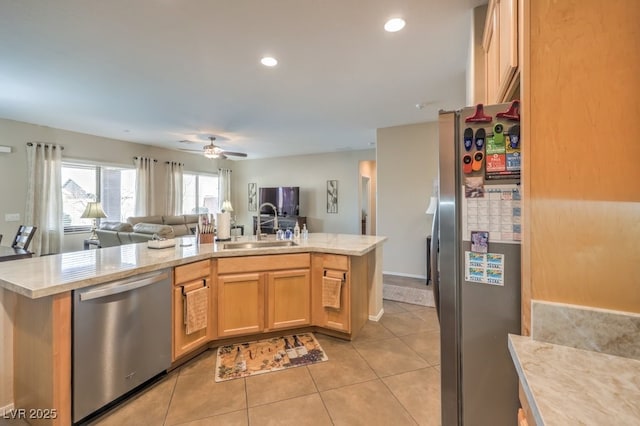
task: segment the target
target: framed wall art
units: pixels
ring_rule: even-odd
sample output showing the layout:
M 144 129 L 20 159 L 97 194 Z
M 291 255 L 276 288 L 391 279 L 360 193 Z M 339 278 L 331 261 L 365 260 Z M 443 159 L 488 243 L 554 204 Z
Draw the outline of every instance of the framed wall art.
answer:
M 338 213 L 338 180 L 327 180 L 327 213 Z
M 257 183 L 248 183 L 248 211 L 257 211 L 257 204 L 258 203 L 257 196 Z

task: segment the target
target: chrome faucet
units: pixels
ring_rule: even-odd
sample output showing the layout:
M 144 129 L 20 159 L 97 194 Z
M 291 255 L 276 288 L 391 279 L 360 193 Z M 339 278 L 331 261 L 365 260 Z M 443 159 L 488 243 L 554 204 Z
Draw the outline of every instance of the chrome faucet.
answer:
M 273 222 L 274 224 L 273 228 L 277 231 L 278 225 L 278 217 L 277 208 L 273 203 L 265 202 L 259 206 L 258 211 L 258 215 L 256 235 L 257 239 L 260 240 L 263 238 L 263 235 L 261 232 L 261 225 L 266 223 Z M 263 222 L 261 220 L 261 212 L 263 206 L 270 206 L 273 210 L 275 215 L 273 219 L 269 219 Z

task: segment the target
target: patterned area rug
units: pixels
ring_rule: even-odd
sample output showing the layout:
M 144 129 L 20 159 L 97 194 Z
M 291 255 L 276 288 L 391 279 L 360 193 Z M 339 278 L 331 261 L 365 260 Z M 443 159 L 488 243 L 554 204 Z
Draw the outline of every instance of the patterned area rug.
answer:
M 312 333 L 301 333 L 250 342 L 219 347 L 217 353 L 215 382 L 217 382 L 271 372 L 293 367 L 306 365 L 329 360 L 324 351 Z

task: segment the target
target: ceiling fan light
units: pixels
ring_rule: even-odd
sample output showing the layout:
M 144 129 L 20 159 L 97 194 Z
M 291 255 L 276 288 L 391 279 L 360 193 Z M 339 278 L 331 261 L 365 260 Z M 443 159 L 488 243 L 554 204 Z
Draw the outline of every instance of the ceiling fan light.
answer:
M 215 146 L 211 145 L 208 145 L 204 147 L 204 156 L 207 158 L 214 159 L 219 158 L 219 152 L 217 151 Z

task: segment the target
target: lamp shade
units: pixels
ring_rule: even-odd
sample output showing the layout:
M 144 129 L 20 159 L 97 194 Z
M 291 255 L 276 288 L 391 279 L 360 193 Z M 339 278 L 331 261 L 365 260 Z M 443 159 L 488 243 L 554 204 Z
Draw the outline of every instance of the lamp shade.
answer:
M 233 208 L 231 203 L 229 200 L 225 200 L 222 205 L 222 211 L 227 212 L 232 212 L 233 210 Z
M 102 207 L 100 202 L 88 202 L 86 208 L 80 218 L 105 218 L 107 217 Z
M 438 201 L 437 197 L 433 196 L 431 196 L 429 205 L 425 213 L 428 214 L 435 214 L 437 208 L 438 202 Z

